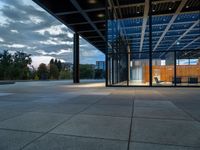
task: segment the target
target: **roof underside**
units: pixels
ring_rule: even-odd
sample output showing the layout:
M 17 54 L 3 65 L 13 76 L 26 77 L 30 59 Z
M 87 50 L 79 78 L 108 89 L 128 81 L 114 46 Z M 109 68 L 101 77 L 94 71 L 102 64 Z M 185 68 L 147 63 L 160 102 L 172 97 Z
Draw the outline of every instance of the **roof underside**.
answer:
M 152 21 L 153 51 L 172 50 L 177 49 L 181 50 L 194 49 L 200 49 L 200 16 L 199 11 L 200 5 L 200 1 L 196 0 L 152 0 Z M 93 45 L 100 50 L 105 53 L 106 49 L 106 36 L 105 13 L 105 0 L 33 0 L 42 7 L 57 18 L 63 23 L 74 31 L 77 32 L 84 38 Z M 148 42 L 148 6 L 148 0 L 108 0 L 109 8 L 110 11 L 111 5 L 115 11 L 126 39 L 129 41 L 130 47 L 132 51 L 147 51 L 149 47 Z M 109 20 L 108 23 L 108 41 L 113 33 L 112 28 L 110 31 L 111 25 Z

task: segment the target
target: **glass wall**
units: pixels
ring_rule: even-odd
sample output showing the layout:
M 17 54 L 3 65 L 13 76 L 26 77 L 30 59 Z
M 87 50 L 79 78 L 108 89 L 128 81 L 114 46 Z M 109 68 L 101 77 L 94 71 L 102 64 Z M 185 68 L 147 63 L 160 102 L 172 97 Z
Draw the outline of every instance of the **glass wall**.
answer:
M 129 85 L 132 86 L 139 86 L 137 85 L 144 86 L 148 86 L 149 84 L 149 52 L 139 52 L 135 53 L 131 53 L 130 66 L 130 80 Z
M 108 76 L 107 75 L 108 85 L 115 86 L 200 86 L 200 37 L 199 39 L 200 31 L 200 25 L 199 12 L 196 11 L 197 7 L 190 1 L 179 0 L 173 1 L 162 1 L 152 0 L 150 4 L 149 1 L 128 1 L 119 0 L 117 1 L 113 0 L 113 4 L 108 6 L 107 27 L 107 34 L 108 48 L 107 52 L 108 60 L 107 58 Z
M 154 52 L 153 51 L 152 58 L 152 70 L 153 86 L 170 86 L 174 85 L 174 52 L 158 51 Z
M 127 43 L 127 39 L 125 39 L 124 35 L 123 24 L 120 19 L 119 20 L 116 16 L 116 14 L 114 11 L 113 9 L 109 10 L 108 16 L 109 18 L 107 22 L 107 28 L 108 36 L 107 34 L 108 46 L 108 53 L 107 51 L 108 59 L 108 63 L 107 61 L 108 67 L 108 83 L 109 85 L 122 86 L 128 86 L 128 82 L 129 78 L 128 73 L 129 72 L 128 67 L 129 62 L 127 61 L 130 59 L 129 52 L 128 54 L 129 48 Z
M 177 64 L 176 67 L 177 82 L 177 86 L 200 86 L 200 50 L 195 50 L 197 51 L 192 50 L 194 51 L 177 51 L 176 64 Z

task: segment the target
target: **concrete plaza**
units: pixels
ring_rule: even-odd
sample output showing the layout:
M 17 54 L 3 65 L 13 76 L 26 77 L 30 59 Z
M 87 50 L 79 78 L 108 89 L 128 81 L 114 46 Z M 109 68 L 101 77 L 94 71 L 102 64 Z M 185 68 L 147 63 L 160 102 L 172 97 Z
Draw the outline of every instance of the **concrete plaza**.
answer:
M 79 84 L 72 84 L 71 81 L 39 81 L 37 82 L 18 82 L 14 84 L 6 85 L 0 85 L 0 150 L 93 150 L 200 150 L 200 88 L 132 88 L 104 87 L 104 82 L 87 82 Z

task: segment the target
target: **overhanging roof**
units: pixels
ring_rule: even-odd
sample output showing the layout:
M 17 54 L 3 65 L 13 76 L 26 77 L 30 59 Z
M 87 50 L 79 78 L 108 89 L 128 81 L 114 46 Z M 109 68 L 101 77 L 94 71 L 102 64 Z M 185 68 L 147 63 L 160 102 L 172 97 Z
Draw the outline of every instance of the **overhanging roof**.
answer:
M 35 2 L 50 13 L 75 32 L 77 32 L 85 39 L 93 45 L 98 49 L 105 53 L 106 45 L 105 47 L 106 42 L 105 29 L 105 5 L 104 1 L 100 0 L 33 0 Z M 93 5 L 93 1 L 97 1 Z
M 171 50 L 175 48 L 178 48 L 183 50 L 188 49 L 200 49 L 200 41 L 199 37 L 200 31 L 199 14 L 200 2 L 197 0 L 152 0 L 152 11 L 153 15 L 152 19 L 153 31 L 152 35 L 153 37 L 153 50 Z M 106 36 L 105 13 L 105 0 L 32 0 L 45 9 L 57 18 L 67 26 L 79 34 L 98 49 L 105 53 L 106 47 Z M 147 10 L 147 0 L 127 0 L 108 0 L 108 4 L 112 4 L 109 8 L 113 7 L 118 15 L 119 20 L 124 25 L 120 27 L 123 28 L 125 35 L 128 39 L 130 43 L 131 49 L 135 51 L 143 51 L 148 50 L 148 18 L 146 18 L 148 13 Z M 113 31 L 108 31 L 108 41 L 110 36 Z M 176 45 L 177 42 L 181 44 Z

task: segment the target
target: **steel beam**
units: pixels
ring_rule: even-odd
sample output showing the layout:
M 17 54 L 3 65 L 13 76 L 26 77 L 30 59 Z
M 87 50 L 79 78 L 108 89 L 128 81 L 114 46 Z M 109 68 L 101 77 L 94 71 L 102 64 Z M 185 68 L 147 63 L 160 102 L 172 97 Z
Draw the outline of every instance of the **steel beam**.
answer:
M 199 24 L 199 20 L 198 20 L 189 28 L 176 40 L 167 50 L 168 50 L 179 41 L 188 33 L 197 25 Z
M 198 40 L 200 40 L 200 37 L 199 36 L 191 42 L 186 45 L 182 48 L 180 49 L 183 50 L 188 47 L 188 46 L 192 44 Z
M 143 21 L 141 34 L 140 47 L 140 53 L 142 51 L 144 38 L 145 34 L 146 27 L 148 19 L 149 7 L 149 0 L 145 0 L 145 5 L 144 12 Z
M 188 0 L 182 0 L 180 4 L 172 18 L 168 24 L 160 38 L 156 44 L 153 50 L 154 51 L 155 51 L 157 47 L 158 47 L 160 43 L 163 39 L 166 33 L 167 33 L 171 26 L 174 22 L 183 8 L 185 5 L 187 1 Z
M 80 6 L 76 0 L 70 0 L 71 2 L 74 6 L 79 12 L 79 13 L 83 14 L 82 15 L 89 23 L 95 30 L 105 42 L 106 42 L 105 38 L 102 34 L 98 29 L 96 26 L 88 16 L 86 12 L 83 11 L 83 10 Z

